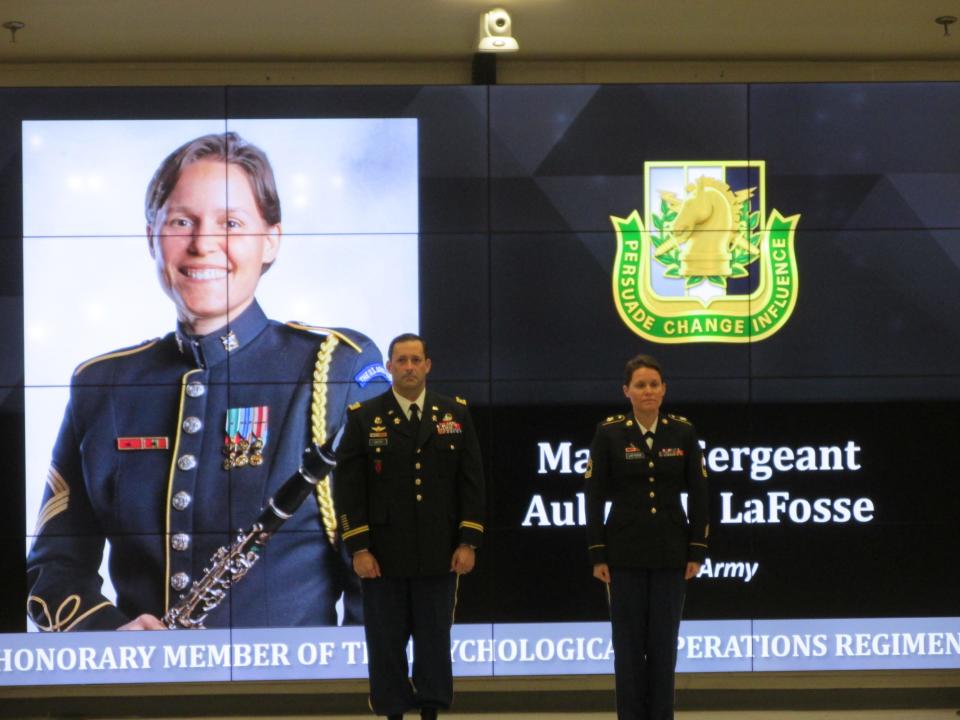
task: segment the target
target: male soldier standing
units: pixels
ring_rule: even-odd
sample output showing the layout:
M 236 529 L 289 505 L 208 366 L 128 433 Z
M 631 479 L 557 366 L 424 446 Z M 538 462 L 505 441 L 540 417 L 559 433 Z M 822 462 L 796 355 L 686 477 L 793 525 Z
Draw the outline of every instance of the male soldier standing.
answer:
M 408 709 L 419 708 L 422 718 L 434 718 L 453 701 L 450 635 L 459 575 L 471 572 L 483 533 L 484 485 L 479 446 L 465 400 L 444 397 L 426 390 L 426 377 L 432 367 L 425 341 L 415 334 L 402 334 L 389 344 L 387 368 L 392 375 L 392 388 L 381 396 L 351 406 L 344 435 L 339 447 L 335 499 L 343 539 L 353 558 L 353 568 L 361 579 L 371 692 L 371 708 L 378 714 L 398 719 Z M 412 685 L 408 676 L 406 645 L 412 635 L 415 654 Z

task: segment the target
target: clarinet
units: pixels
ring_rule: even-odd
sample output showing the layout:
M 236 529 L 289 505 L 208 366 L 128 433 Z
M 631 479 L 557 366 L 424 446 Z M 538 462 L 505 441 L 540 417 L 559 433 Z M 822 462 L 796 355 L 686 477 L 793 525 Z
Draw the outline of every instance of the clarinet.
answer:
M 204 620 L 223 601 L 232 585 L 242 579 L 258 560 L 267 541 L 299 507 L 336 465 L 333 444 L 337 437 L 335 433 L 322 447 L 312 443 L 304 452 L 300 468 L 280 488 L 254 523 L 247 530 L 241 530 L 232 544 L 218 549 L 211 558 L 210 564 L 199 579 L 193 582 L 189 591 L 181 596 L 160 620 L 169 629 L 204 629 Z

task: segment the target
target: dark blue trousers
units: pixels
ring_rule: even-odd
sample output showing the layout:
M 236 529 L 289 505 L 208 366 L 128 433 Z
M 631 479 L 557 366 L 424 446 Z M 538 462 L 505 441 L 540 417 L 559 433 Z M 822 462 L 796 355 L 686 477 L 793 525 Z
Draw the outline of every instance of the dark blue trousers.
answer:
M 456 590 L 457 574 L 447 573 L 442 576 L 362 579 L 365 636 L 367 645 L 372 709 L 378 715 L 401 714 L 413 708 L 449 709 L 453 693 L 450 637 Z M 414 656 L 412 684 L 409 675 L 406 646 L 412 636 Z
M 610 604 L 612 635 L 615 657 L 615 678 L 618 720 L 672 720 L 677 643 L 686 585 L 682 569 L 654 569 L 611 567 Z

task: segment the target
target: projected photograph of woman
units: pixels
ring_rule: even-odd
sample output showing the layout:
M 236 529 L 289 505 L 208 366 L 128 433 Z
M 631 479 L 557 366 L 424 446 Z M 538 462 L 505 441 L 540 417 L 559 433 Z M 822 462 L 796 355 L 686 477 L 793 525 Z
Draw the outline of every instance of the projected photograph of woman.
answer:
M 256 298 L 261 281 L 283 253 L 281 206 L 273 168 L 265 152 L 234 131 L 197 136 L 172 152 L 160 163 L 148 185 L 145 203 L 147 247 L 161 289 L 176 310 L 176 327 L 165 336 L 93 357 L 73 370 L 68 402 L 54 446 L 27 562 L 29 593 L 26 609 L 40 630 L 164 629 L 163 618 L 203 575 L 213 553 L 254 520 L 280 485 L 297 471 L 305 447 L 335 434 L 349 405 L 382 392 L 387 377 L 377 345 L 361 331 L 270 320 Z M 249 572 L 204 619 L 205 627 L 321 626 L 338 623 L 338 600 L 342 622 L 359 622 L 359 592 L 337 540 L 330 488 L 322 487 L 284 525 Z M 111 596 L 104 594 L 100 567 L 108 542 Z M 332 269 L 316 265 L 317 284 Z

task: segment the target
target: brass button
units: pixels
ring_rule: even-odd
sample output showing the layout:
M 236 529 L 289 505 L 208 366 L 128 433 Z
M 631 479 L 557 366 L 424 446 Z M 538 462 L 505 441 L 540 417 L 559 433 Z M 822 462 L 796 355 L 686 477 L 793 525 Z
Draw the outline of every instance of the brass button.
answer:
M 657 512 L 657 511 L 656 507 L 652 507 L 651 510 L 651 514 L 656 514 Z
M 421 448 L 417 448 L 416 453 L 417 455 L 421 454 Z
M 417 494 L 416 496 L 416 500 L 419 502 L 423 501 L 422 500 L 422 496 L 421 494 Z
M 650 483 L 654 483 L 655 482 L 655 478 L 653 477 L 649 477 L 648 480 Z
M 415 480 L 415 484 L 416 486 L 420 486 L 422 484 L 422 480 L 420 478 L 416 478 Z
M 417 462 L 416 464 L 415 462 L 415 469 L 419 470 L 420 468 L 421 470 L 421 463 Z
M 450 445 L 450 449 L 453 450 L 455 449 L 455 444 L 451 443 Z
M 654 468 L 655 465 L 653 461 L 650 461 L 649 464 L 649 466 L 651 469 Z
M 655 492 L 651 491 L 649 494 L 650 499 L 655 497 Z

